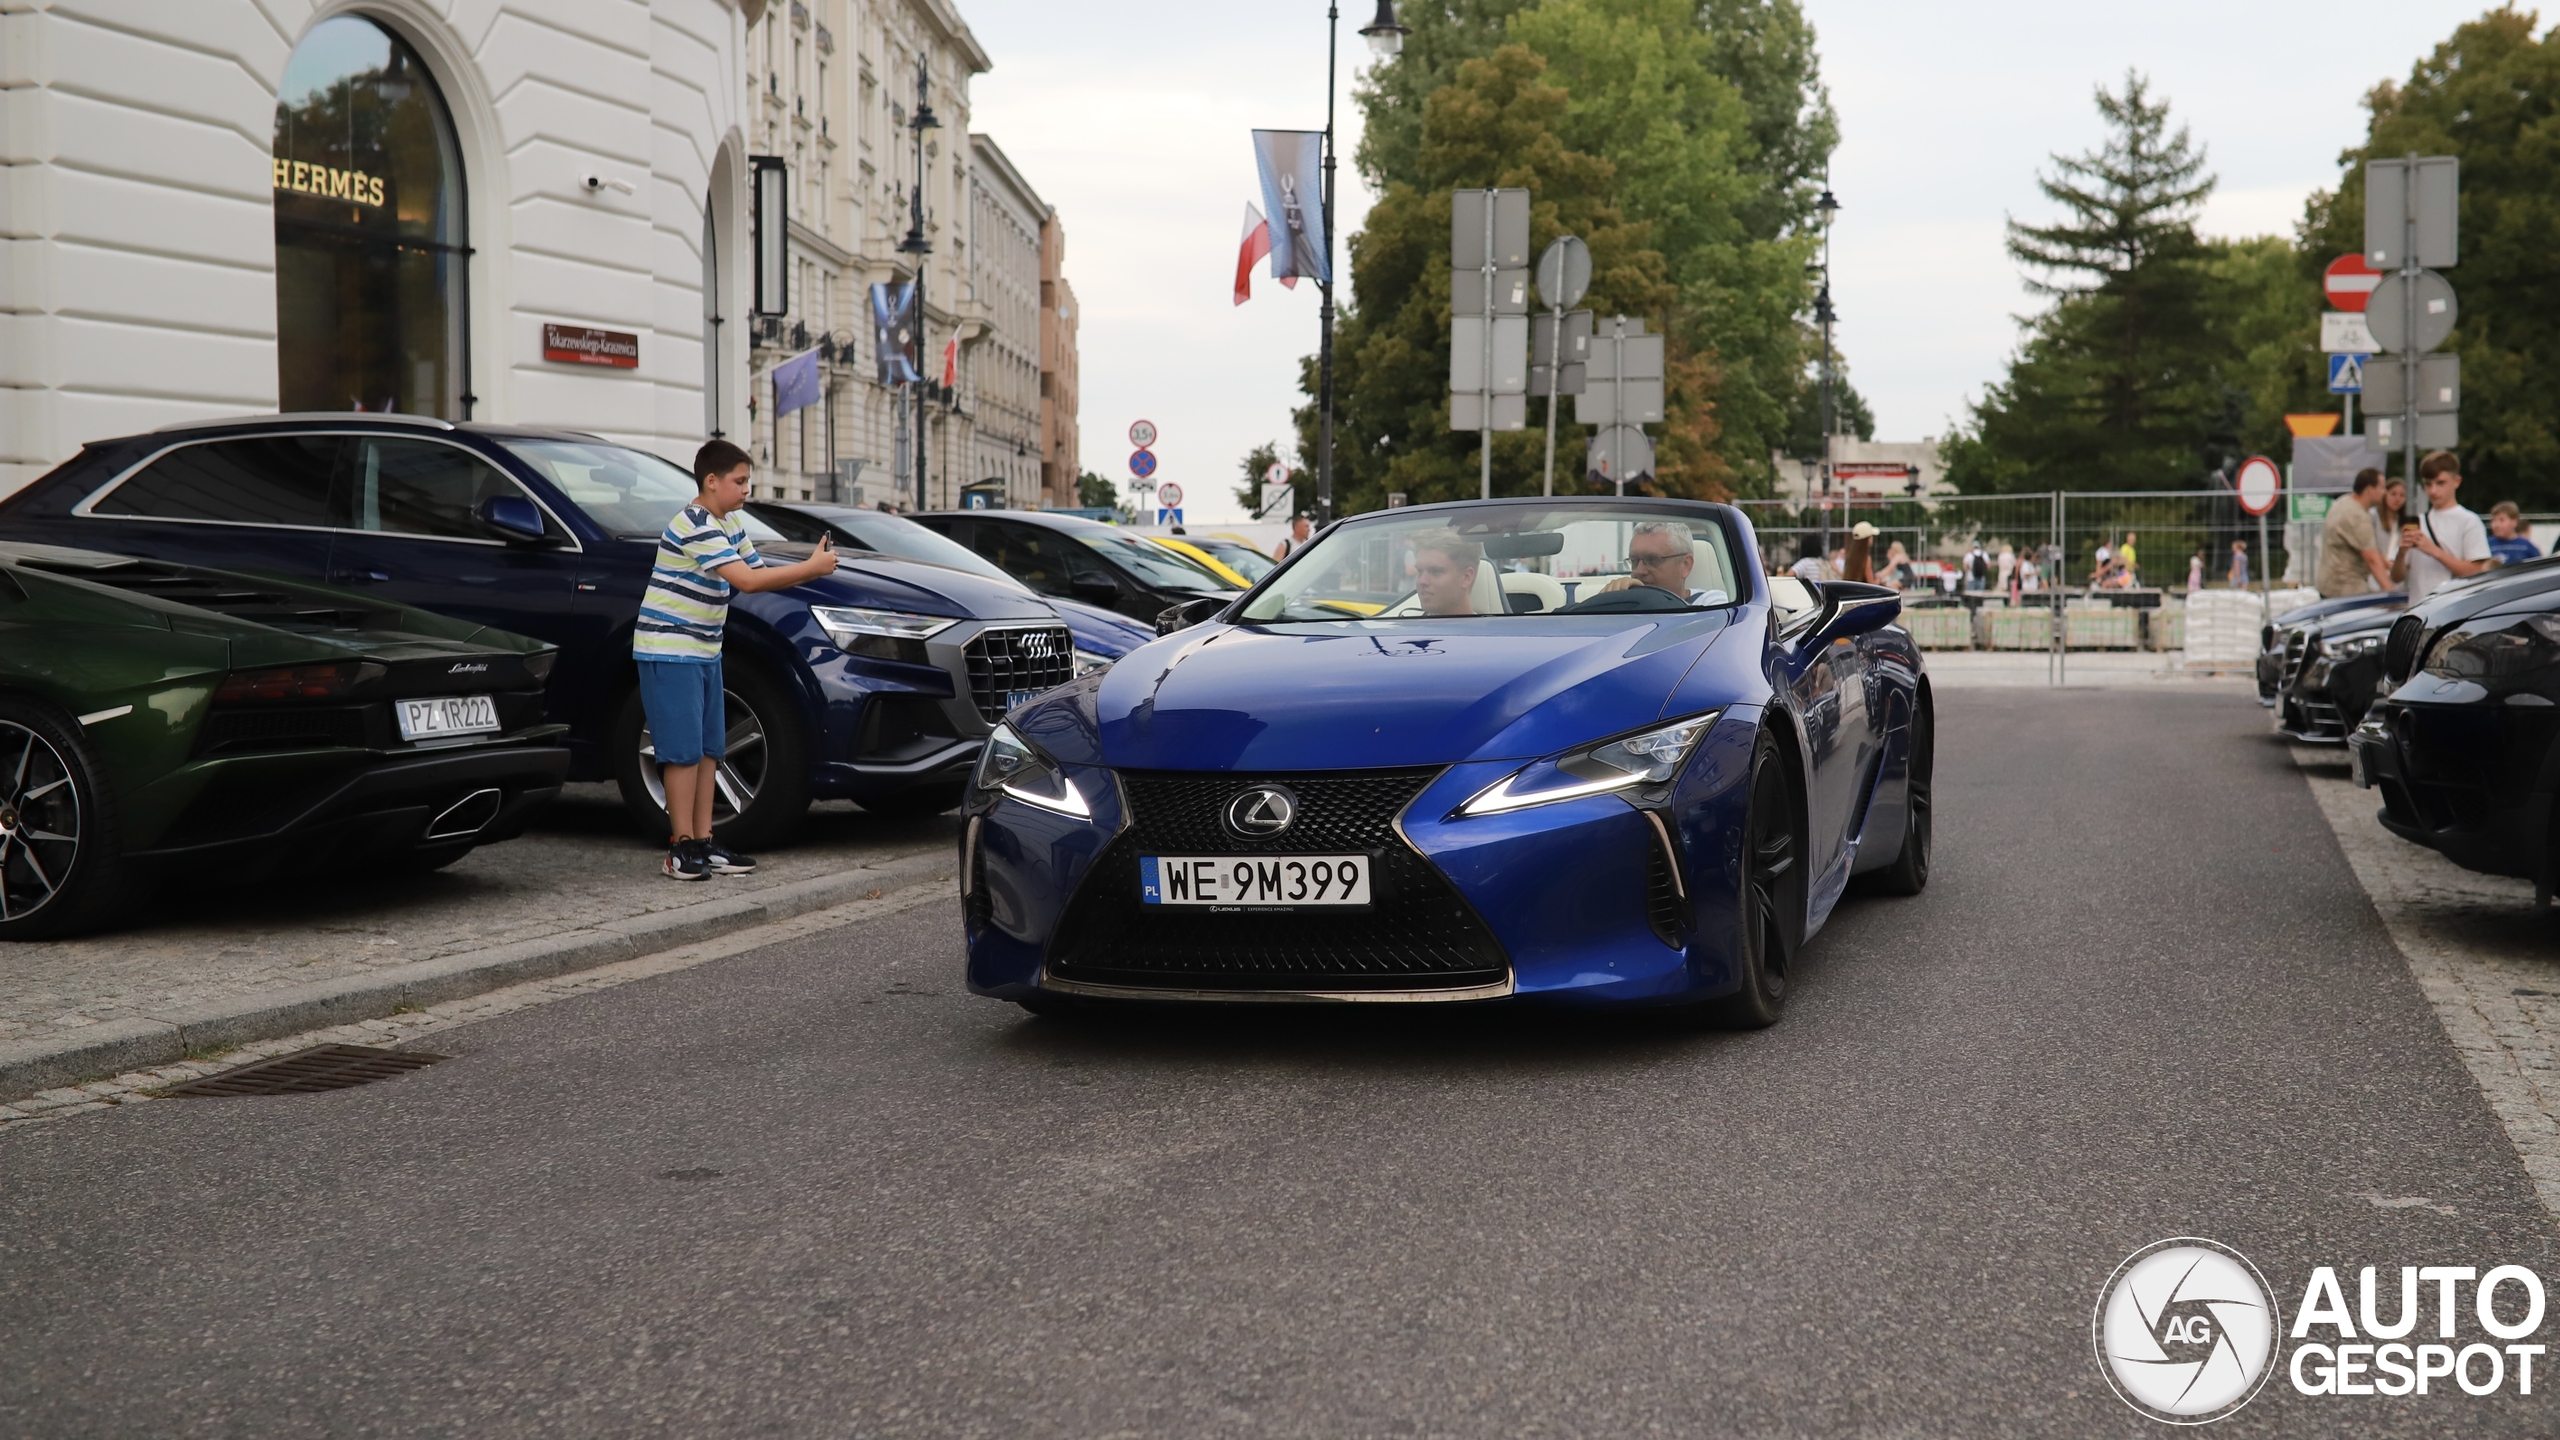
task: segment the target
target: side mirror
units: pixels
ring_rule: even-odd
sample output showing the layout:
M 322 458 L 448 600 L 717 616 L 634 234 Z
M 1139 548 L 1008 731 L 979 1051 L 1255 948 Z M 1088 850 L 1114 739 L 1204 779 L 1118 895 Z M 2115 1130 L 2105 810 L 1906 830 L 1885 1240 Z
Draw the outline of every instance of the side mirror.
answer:
M 1160 612 L 1156 622 L 1156 631 L 1159 636 L 1171 634 L 1207 621 L 1226 608 L 1232 602 L 1216 597 L 1203 597 L 1170 607 Z
M 1902 596 L 1888 587 L 1849 581 L 1824 582 L 1818 589 L 1827 613 L 1814 632 L 1817 643 L 1828 643 L 1833 639 L 1867 633 L 1892 622 L 1901 615 Z
M 474 518 L 482 529 L 511 545 L 545 545 L 553 542 L 541 512 L 530 499 L 515 495 L 499 495 L 485 498 L 475 507 Z
M 1069 589 L 1073 597 L 1088 602 L 1107 605 L 1115 602 L 1122 596 L 1119 582 L 1107 575 L 1089 572 L 1070 579 Z

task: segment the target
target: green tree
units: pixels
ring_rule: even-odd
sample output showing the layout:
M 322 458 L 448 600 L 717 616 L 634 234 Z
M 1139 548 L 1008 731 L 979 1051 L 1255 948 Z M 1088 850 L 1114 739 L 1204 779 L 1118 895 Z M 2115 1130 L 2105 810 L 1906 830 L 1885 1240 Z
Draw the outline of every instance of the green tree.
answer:
M 1077 484 L 1079 504 L 1087 508 L 1116 508 L 1118 504 L 1117 488 L 1109 481 L 1088 470 L 1079 474 Z
M 2109 132 L 2101 149 L 2083 156 L 2054 156 L 2055 175 L 2038 177 L 2041 190 L 2069 214 L 2047 226 L 2010 223 L 2008 249 L 2030 271 L 2029 288 L 2055 302 L 2033 321 L 2004 381 L 1991 385 L 1945 450 L 1950 480 L 1967 490 L 2188 488 L 2199 484 L 2236 440 L 2245 415 L 2224 377 L 2225 337 L 2215 301 L 2214 253 L 2194 234 L 2194 216 L 2215 183 L 2184 126 L 2170 130 L 2168 102 L 2154 98 L 2144 77 L 2129 72 L 2121 95 L 2099 88 L 2095 101 Z
M 2331 258 L 2363 249 L 2364 165 L 2368 159 L 2412 153 L 2456 156 L 2461 162 L 2460 265 L 2448 275 L 2461 296 L 2460 321 L 2447 347 L 2462 358 L 2464 497 L 2476 510 L 2502 498 L 2536 509 L 2560 508 L 2560 273 L 2552 237 L 2560 232 L 2560 26 L 2536 40 L 2534 14 L 2501 7 L 2460 26 L 2412 69 L 2405 84 L 2382 83 L 2365 98 L 2370 115 L 2366 142 L 2340 157 L 2344 170 L 2338 190 L 2313 197 L 2306 216 L 2299 262 L 2304 279 L 2312 282 Z

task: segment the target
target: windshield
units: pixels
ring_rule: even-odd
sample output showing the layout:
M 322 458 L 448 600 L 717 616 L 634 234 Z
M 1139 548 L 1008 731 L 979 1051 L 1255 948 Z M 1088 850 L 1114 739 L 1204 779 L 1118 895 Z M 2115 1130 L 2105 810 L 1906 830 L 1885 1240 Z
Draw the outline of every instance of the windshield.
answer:
M 1115 533 L 1099 525 L 1089 528 L 1077 527 L 1070 532 L 1074 538 L 1154 587 L 1205 592 L 1234 592 L 1239 587 L 1189 559 L 1159 545 Z
M 601 528 L 619 539 L 655 540 L 662 534 L 670 518 L 698 495 L 699 487 L 684 469 L 648 452 L 602 443 L 505 440 L 506 449 L 530 464 Z M 759 546 L 790 543 L 787 538 L 750 514 L 738 513 L 746 534 Z
M 1243 542 L 1217 539 L 1199 539 L 1192 542 L 1220 562 L 1253 582 L 1258 582 L 1276 568 L 1276 562 L 1262 552 Z
M 970 549 L 914 521 L 888 513 L 830 509 L 817 513 L 825 522 L 864 547 L 885 554 L 961 570 L 1004 584 L 1008 589 L 1022 589 L 1020 582 Z
M 1359 614 L 1382 618 L 1674 611 L 1730 605 L 1740 597 L 1724 528 L 1699 512 L 1650 512 L 1634 504 L 1604 501 L 1586 504 L 1504 505 L 1350 521 L 1328 533 L 1247 605 L 1243 619 L 1256 622 L 1331 620 Z

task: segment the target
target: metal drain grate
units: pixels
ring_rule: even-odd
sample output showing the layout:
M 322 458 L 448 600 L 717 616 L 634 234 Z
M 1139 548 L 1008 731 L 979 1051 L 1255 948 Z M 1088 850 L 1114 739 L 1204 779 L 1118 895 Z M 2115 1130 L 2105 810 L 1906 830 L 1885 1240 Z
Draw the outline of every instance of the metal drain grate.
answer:
M 251 1063 L 169 1089 L 170 1096 L 221 1097 L 311 1093 L 357 1086 L 390 1078 L 452 1057 L 353 1045 L 326 1045 Z

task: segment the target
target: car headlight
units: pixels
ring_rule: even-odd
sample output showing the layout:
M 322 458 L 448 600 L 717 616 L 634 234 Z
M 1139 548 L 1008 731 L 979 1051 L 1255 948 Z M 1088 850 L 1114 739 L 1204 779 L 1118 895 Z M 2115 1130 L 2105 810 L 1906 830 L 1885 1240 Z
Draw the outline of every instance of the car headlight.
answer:
M 1073 678 L 1081 678 L 1108 670 L 1114 662 L 1112 658 L 1076 647 L 1073 651 Z
M 921 664 L 929 663 L 923 641 L 957 623 L 952 617 L 851 607 L 810 606 L 811 616 L 837 647 L 849 654 Z
M 1721 715 L 1721 708 L 1648 730 L 1587 746 L 1523 768 L 1475 795 L 1458 808 L 1461 815 L 1480 816 L 1595 795 L 1666 784 L 1675 777 L 1693 749 Z
M 2323 655 L 2332 662 L 2340 662 L 2369 654 L 2379 650 L 2385 642 L 2386 635 L 2381 633 L 2357 635 L 2335 640 L 2325 640 L 2320 644 Z
M 1089 805 L 1073 783 L 1053 763 L 1022 739 L 1009 725 L 1000 723 L 989 737 L 973 779 L 973 791 L 978 797 L 992 799 L 997 793 L 1052 812 L 1083 819 L 1091 818 Z

